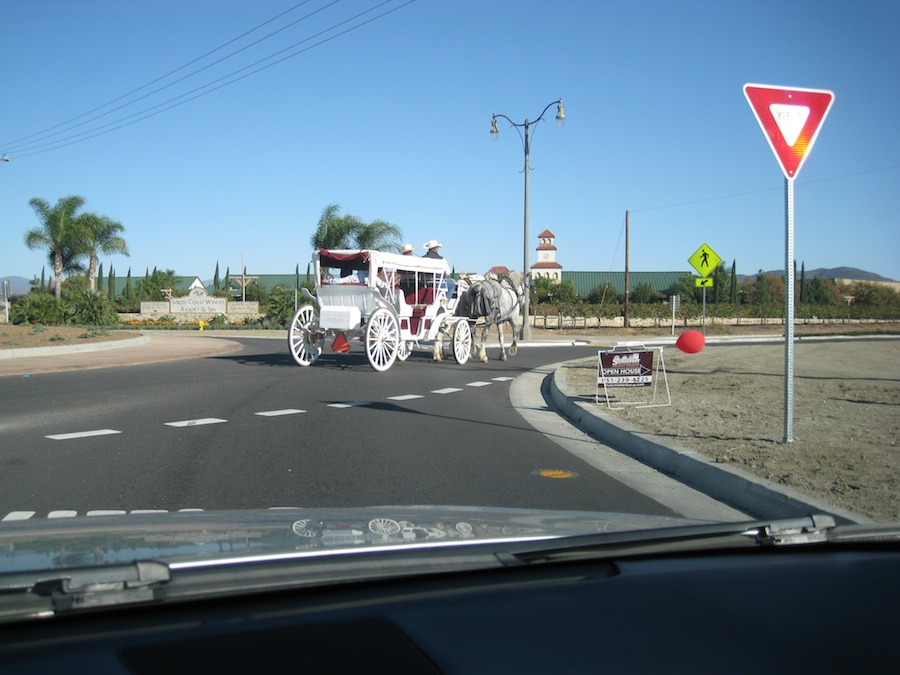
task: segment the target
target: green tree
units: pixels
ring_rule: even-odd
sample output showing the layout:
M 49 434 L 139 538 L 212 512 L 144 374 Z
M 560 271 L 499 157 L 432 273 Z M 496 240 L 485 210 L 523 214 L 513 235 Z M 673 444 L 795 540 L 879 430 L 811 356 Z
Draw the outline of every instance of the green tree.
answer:
M 127 244 L 121 234 L 125 229 L 123 225 L 107 216 L 90 213 L 83 213 L 77 219 L 78 233 L 80 241 L 76 244 L 82 253 L 88 256 L 89 261 L 87 269 L 88 281 L 88 288 L 92 291 L 96 290 L 95 277 L 99 254 L 111 255 L 116 254 L 129 255 Z
M 166 298 L 161 289 L 170 289 L 174 288 L 175 282 L 175 272 L 172 270 L 160 271 L 154 268 L 154 272 L 137 283 L 137 294 L 139 299 L 147 301 L 159 301 Z
M 213 281 L 213 285 L 214 291 L 219 291 L 220 289 L 219 266 L 219 264 L 217 260 Z
M 116 297 L 116 293 L 115 284 L 116 280 L 114 268 L 111 264 L 110 268 L 108 284 L 108 299 L 110 303 L 115 303 Z
M 832 305 L 836 304 L 836 297 L 826 280 L 815 275 L 808 283 L 805 295 L 807 304 L 818 305 Z
M 669 286 L 666 291 L 667 296 L 679 295 L 683 303 L 688 302 L 697 302 L 697 290 L 695 283 L 694 276 L 689 273 L 684 273 L 677 281 Z
M 754 286 L 754 303 L 759 305 L 770 304 L 772 301 L 771 295 L 769 289 L 769 279 L 760 268 Z
M 24 238 L 26 246 L 31 250 L 45 249 L 52 264 L 55 281 L 55 294 L 57 299 L 61 298 L 61 283 L 66 261 L 71 261 L 73 250 L 79 240 L 77 212 L 85 203 L 85 198 L 75 195 L 59 198 L 56 204 L 52 206 L 45 200 L 36 197 L 31 199 L 29 203 L 42 225 L 26 232 Z
M 367 249 L 399 251 L 399 240 L 402 235 L 402 229 L 381 219 L 367 224 L 357 217 L 352 215 L 340 215 L 340 205 L 330 203 L 322 212 L 315 232 L 311 238 L 311 244 L 314 249 Z
M 730 276 L 730 280 L 729 303 L 734 305 L 738 304 L 738 300 L 739 296 L 736 269 L 736 260 L 733 260 Z
M 636 303 L 650 303 L 658 299 L 657 294 L 653 288 L 652 285 L 646 282 L 640 282 L 630 293 L 630 301 Z

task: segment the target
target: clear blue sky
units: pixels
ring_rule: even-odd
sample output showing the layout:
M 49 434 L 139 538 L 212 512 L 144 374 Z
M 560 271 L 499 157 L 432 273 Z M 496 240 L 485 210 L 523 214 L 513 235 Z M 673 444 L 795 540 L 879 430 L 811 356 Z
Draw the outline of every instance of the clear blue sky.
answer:
M 795 257 L 809 269 L 847 265 L 900 280 L 900 4 L 894 0 L 632 0 L 388 0 L 311 0 L 250 34 L 239 37 L 298 4 L 299 0 L 5 0 L 0 6 L 4 59 L 0 75 L 0 152 L 12 159 L 0 165 L 0 276 L 40 276 L 46 254 L 26 249 L 22 234 L 39 223 L 28 200 L 82 194 L 90 210 L 122 222 L 132 256 L 103 259 L 121 275 L 156 267 L 210 279 L 216 266 L 238 272 L 242 256 L 250 274 L 305 272 L 314 227 L 327 204 L 339 203 L 343 213 L 395 223 L 418 249 L 431 237 L 442 241 L 444 255 L 457 271 L 482 271 L 496 264 L 521 269 L 523 256 L 523 148 L 517 132 L 501 119 L 499 139 L 489 136 L 491 113 L 532 121 L 557 97 L 565 100 L 567 123 L 561 130 L 554 122 L 555 106 L 532 131 L 529 260 L 535 263 L 537 234 L 547 227 L 557 236 L 558 260 L 569 271 L 625 269 L 624 212 L 631 211 L 630 266 L 635 271 L 689 271 L 688 257 L 705 242 L 743 274 L 784 267 L 784 178 L 741 90 L 747 82 L 834 90 L 836 101 L 795 184 Z M 280 58 L 306 50 L 255 74 L 253 64 L 286 48 Z M 244 75 L 243 79 L 191 100 L 200 93 Z

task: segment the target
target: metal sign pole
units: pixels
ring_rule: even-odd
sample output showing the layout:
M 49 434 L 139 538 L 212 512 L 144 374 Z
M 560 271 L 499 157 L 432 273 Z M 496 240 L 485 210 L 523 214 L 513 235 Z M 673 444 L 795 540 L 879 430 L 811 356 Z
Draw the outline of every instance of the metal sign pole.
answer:
M 794 183 L 793 179 L 785 178 L 785 207 L 786 229 L 785 264 L 786 275 L 785 330 L 785 371 L 784 420 L 784 443 L 793 443 L 793 411 L 794 405 L 793 396 L 794 347 L 795 281 L 793 271 L 794 247 Z

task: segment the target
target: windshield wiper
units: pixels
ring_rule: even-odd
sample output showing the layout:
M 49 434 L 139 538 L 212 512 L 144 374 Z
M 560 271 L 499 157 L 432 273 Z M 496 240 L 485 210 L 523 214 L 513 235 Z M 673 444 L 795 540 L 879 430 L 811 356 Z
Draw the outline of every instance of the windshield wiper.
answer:
M 172 578 L 168 566 L 162 563 L 149 561 L 101 568 L 82 568 L 58 571 L 24 572 L 0 577 L 0 619 L 46 616 L 81 609 L 156 601 L 163 598 L 162 587 Z
M 707 524 L 621 532 L 582 535 L 553 540 L 528 547 L 519 547 L 497 555 L 505 565 L 512 565 L 567 560 L 590 557 L 606 558 L 623 555 L 671 554 L 681 552 L 735 548 L 753 548 L 763 546 L 780 546 L 821 543 L 829 541 L 829 536 L 836 527 L 834 518 L 827 515 L 812 515 L 807 517 L 767 521 Z

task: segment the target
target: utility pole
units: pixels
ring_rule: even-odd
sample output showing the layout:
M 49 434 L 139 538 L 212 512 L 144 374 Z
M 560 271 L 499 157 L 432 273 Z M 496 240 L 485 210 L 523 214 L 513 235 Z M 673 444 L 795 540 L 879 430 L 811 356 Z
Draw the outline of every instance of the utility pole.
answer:
M 629 313 L 629 295 L 630 291 L 629 276 L 629 211 L 626 209 L 625 216 L 625 282 L 624 305 L 624 328 L 630 328 Z

